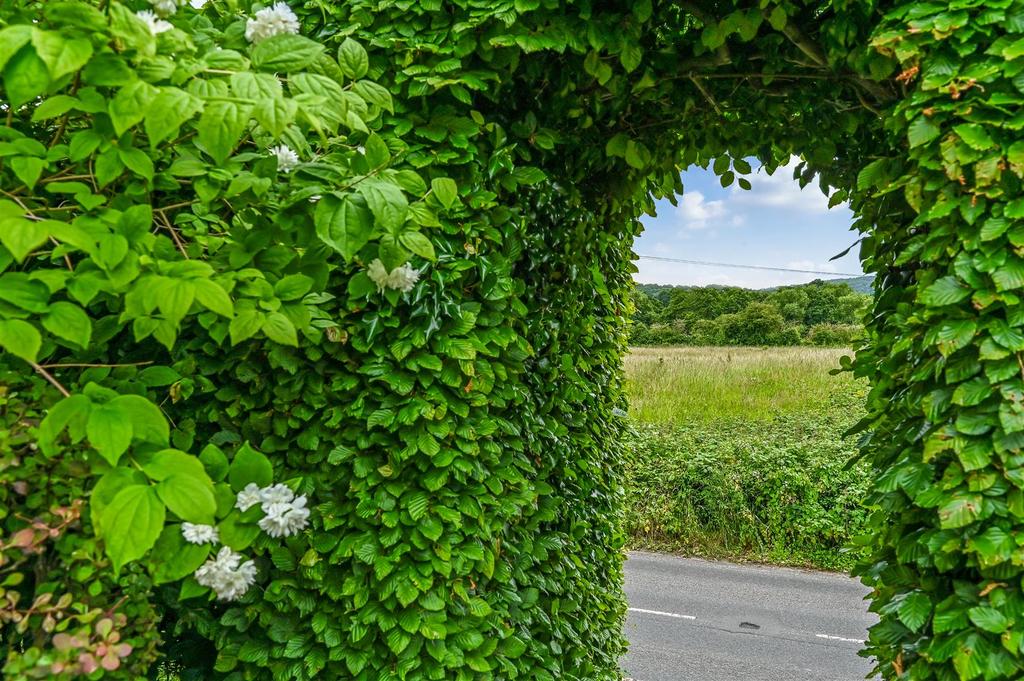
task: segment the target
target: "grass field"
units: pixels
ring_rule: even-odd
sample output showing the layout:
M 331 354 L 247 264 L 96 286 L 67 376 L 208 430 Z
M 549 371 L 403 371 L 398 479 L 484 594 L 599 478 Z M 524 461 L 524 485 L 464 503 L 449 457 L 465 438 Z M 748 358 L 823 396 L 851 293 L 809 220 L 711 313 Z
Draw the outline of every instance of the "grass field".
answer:
M 860 505 L 870 479 L 864 464 L 846 466 L 856 453 L 855 440 L 842 435 L 861 415 L 866 386 L 848 374 L 830 375 L 846 350 L 801 348 L 686 348 L 635 348 L 626 360 L 632 432 L 627 463 L 627 499 L 626 522 L 631 546 L 700 556 L 844 570 L 850 567 L 855 557 L 843 548 L 864 526 L 868 514 Z
M 625 362 L 631 413 L 638 421 L 652 423 L 686 423 L 729 418 L 765 420 L 785 413 L 820 409 L 821 405 L 838 395 L 843 397 L 854 389 L 849 374 L 829 375 L 829 371 L 839 367 L 839 358 L 852 352 L 843 349 L 796 347 L 760 348 L 722 347 L 632 348 Z

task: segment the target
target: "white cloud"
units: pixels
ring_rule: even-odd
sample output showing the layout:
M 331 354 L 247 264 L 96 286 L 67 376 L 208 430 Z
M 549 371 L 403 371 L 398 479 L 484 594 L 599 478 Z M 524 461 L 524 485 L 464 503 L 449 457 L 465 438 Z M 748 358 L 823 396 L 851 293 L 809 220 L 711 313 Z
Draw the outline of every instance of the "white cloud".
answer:
M 749 190 L 744 190 L 734 184 L 733 199 L 737 204 L 765 207 L 812 214 L 823 214 L 829 211 L 829 198 L 821 192 L 816 180 L 801 189 L 797 180 L 793 180 L 793 170 L 799 161 L 794 158 L 788 164 L 780 167 L 771 175 L 760 169 L 747 177 L 753 187 Z
M 699 230 L 724 223 L 727 212 L 725 201 L 721 200 L 707 201 L 701 191 L 690 191 L 684 193 L 675 209 L 675 215 L 680 226 L 686 229 Z

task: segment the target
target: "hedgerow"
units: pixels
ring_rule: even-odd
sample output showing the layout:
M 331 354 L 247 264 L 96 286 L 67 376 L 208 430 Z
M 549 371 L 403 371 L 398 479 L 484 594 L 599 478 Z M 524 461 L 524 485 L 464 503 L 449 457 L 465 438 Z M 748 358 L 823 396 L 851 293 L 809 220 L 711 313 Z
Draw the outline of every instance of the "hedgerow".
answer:
M 3 128 L 0 141 L 0 371 L 3 375 L 2 531 L 2 643 L 6 678 L 135 677 L 155 668 L 187 678 L 614 679 L 622 650 L 620 369 L 636 216 L 681 190 L 680 167 L 709 164 L 725 184 L 748 186 L 749 157 L 771 170 L 802 154 L 797 176 L 851 202 L 864 236 L 860 254 L 877 279 L 868 343 L 855 368 L 872 379 L 866 457 L 877 473 L 873 555 L 862 569 L 882 618 L 868 645 L 886 679 L 1016 678 L 1021 668 L 1019 567 L 1013 537 L 1019 522 L 1020 349 L 1020 141 L 1021 0 L 919 2 L 639 2 L 313 0 L 265 7 L 247 0 L 13 0 L 0 4 Z

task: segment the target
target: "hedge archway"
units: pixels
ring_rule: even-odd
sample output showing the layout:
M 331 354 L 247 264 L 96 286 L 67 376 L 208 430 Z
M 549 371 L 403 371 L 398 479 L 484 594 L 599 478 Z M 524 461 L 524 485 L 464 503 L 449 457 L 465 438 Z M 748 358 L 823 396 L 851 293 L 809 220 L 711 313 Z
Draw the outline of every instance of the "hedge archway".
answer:
M 680 193 L 680 168 L 711 164 L 724 183 L 745 183 L 752 158 L 771 171 L 798 154 L 802 182 L 817 182 L 857 214 L 862 259 L 877 278 L 868 342 L 852 369 L 873 382 L 862 443 L 879 476 L 869 503 L 877 510 L 861 570 L 882 619 L 866 645 L 885 679 L 1011 679 L 1022 674 L 1023 559 L 1016 533 L 1024 513 L 1024 396 L 1022 288 L 1024 4 L 1021 0 L 573 2 L 551 0 L 307 1 L 266 7 L 243 0 L 15 0 L 0 7 L 0 66 L 6 127 L 0 137 L 0 414 L 0 627 L 6 678 L 179 674 L 180 678 L 616 679 L 623 649 L 618 434 L 624 426 L 620 370 L 636 220 L 655 198 Z

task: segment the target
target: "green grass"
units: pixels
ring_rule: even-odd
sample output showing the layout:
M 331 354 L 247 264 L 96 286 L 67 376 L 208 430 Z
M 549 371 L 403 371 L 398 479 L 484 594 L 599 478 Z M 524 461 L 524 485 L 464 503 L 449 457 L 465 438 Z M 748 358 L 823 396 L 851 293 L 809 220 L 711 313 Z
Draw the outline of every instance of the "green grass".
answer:
M 850 374 L 829 375 L 829 371 L 839 367 L 840 356 L 852 354 L 841 349 L 793 347 L 765 348 L 707 347 L 670 347 L 666 348 L 633 348 L 625 361 L 631 415 L 642 423 L 681 424 L 723 419 L 766 420 L 784 414 L 816 410 L 834 397 L 856 390 Z
M 633 350 L 626 363 L 634 428 L 627 461 L 627 498 L 626 523 L 632 547 L 671 551 L 690 555 L 842 570 L 850 568 L 855 556 L 844 548 L 863 527 L 868 513 L 861 505 L 870 477 L 864 465 L 846 466 L 856 452 L 855 440 L 841 435 L 862 416 L 866 387 L 846 374 L 830 376 L 844 350 L 793 348 L 648 348 Z

